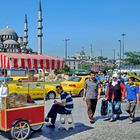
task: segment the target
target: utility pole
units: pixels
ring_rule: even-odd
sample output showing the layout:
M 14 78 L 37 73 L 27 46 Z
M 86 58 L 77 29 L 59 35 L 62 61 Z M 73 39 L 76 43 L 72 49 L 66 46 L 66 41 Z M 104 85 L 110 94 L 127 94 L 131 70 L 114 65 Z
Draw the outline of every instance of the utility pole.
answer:
M 65 41 L 65 59 L 67 59 L 67 43 L 70 39 L 67 38 L 63 41 Z
M 124 63 L 124 55 L 125 51 L 124 44 L 124 36 L 127 34 L 122 33 L 122 40 L 123 46 L 122 44 L 123 50 L 122 48 L 123 53 L 122 51 L 123 56 L 122 54 L 123 58 L 122 57 L 123 60 L 123 65 Z
M 103 67 L 102 68 L 103 64 L 102 66 L 103 61 L 102 50 L 101 48 L 101 71 Z
M 102 48 L 101 50 L 101 58 L 102 56 Z
M 121 67 L 121 40 L 118 40 L 120 44 L 120 69 Z
M 116 54 L 115 49 L 113 49 L 114 55 L 114 69 L 115 67 L 115 61 L 116 63 L 115 58 L 116 60 L 115 56 L 115 52 Z
M 93 52 L 92 45 L 91 43 L 91 47 L 90 56 L 90 60 L 92 60 L 93 56 Z

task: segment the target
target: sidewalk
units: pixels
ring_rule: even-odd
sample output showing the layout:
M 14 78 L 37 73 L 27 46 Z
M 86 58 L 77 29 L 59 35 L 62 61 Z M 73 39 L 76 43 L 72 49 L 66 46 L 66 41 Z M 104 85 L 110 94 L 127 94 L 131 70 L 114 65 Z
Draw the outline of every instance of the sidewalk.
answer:
M 100 116 L 100 107 L 101 99 L 98 103 L 96 113 L 96 120 L 95 124 L 90 124 L 88 118 L 86 110 L 86 106 L 85 102 L 83 102 L 82 98 L 74 98 L 74 107 L 73 116 L 75 125 L 75 129 L 71 129 L 67 131 L 63 129 L 59 130 L 58 128 L 58 124 L 59 116 L 57 117 L 56 128 L 54 129 L 46 128 L 44 123 L 44 125 L 41 132 L 32 133 L 29 139 L 32 140 L 40 140 L 38 139 L 45 140 L 57 140 L 61 139 L 68 140 L 139 140 L 140 138 L 140 104 L 137 108 L 136 113 L 136 122 L 132 124 L 129 124 L 128 121 L 126 112 L 124 111 L 125 107 L 125 103 L 122 104 L 122 108 L 123 114 L 122 114 L 120 119 L 115 122 L 109 122 L 103 121 L 105 117 Z M 1 135 L 0 136 L 0 140 L 6 140 L 10 138 L 10 134 L 1 133 L 3 134 Z M 46 102 L 46 113 L 47 113 L 51 106 L 54 100 L 50 100 Z

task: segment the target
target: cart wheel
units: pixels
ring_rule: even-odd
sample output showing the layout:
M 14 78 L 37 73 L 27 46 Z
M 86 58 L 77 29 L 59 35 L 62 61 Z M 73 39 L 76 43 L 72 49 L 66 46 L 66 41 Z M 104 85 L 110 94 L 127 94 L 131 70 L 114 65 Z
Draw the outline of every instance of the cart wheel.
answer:
M 29 136 L 30 132 L 30 126 L 28 122 L 23 120 L 19 120 L 21 121 L 17 121 L 11 129 L 11 134 L 12 138 L 16 139 L 17 140 L 24 140 Z
M 43 126 L 43 124 L 40 125 L 32 126 L 31 125 L 31 130 L 34 131 L 40 131 Z

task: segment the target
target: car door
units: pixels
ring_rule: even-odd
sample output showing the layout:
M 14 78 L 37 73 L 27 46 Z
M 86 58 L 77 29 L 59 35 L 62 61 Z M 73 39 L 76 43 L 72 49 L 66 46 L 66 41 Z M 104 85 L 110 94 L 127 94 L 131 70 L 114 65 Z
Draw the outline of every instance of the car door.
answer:
M 16 89 L 15 93 L 26 95 L 28 92 L 28 84 L 26 83 L 16 83 Z
M 41 83 L 29 83 L 29 94 L 30 94 L 32 98 L 43 98 L 44 96 L 43 97 L 44 93 L 44 90 Z

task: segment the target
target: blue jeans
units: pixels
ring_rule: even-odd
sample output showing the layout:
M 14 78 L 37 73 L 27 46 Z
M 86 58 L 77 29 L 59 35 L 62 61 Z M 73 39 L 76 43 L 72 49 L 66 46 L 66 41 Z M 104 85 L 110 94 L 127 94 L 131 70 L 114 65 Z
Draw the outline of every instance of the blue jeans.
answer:
M 115 119 L 115 115 L 114 110 L 119 110 L 121 107 L 121 101 L 120 101 L 116 103 L 115 104 L 113 100 L 110 101 L 108 101 L 108 113 L 109 119 L 110 117 L 113 121 Z
M 104 86 L 104 88 L 105 96 L 108 88 L 108 83 L 105 83 Z

